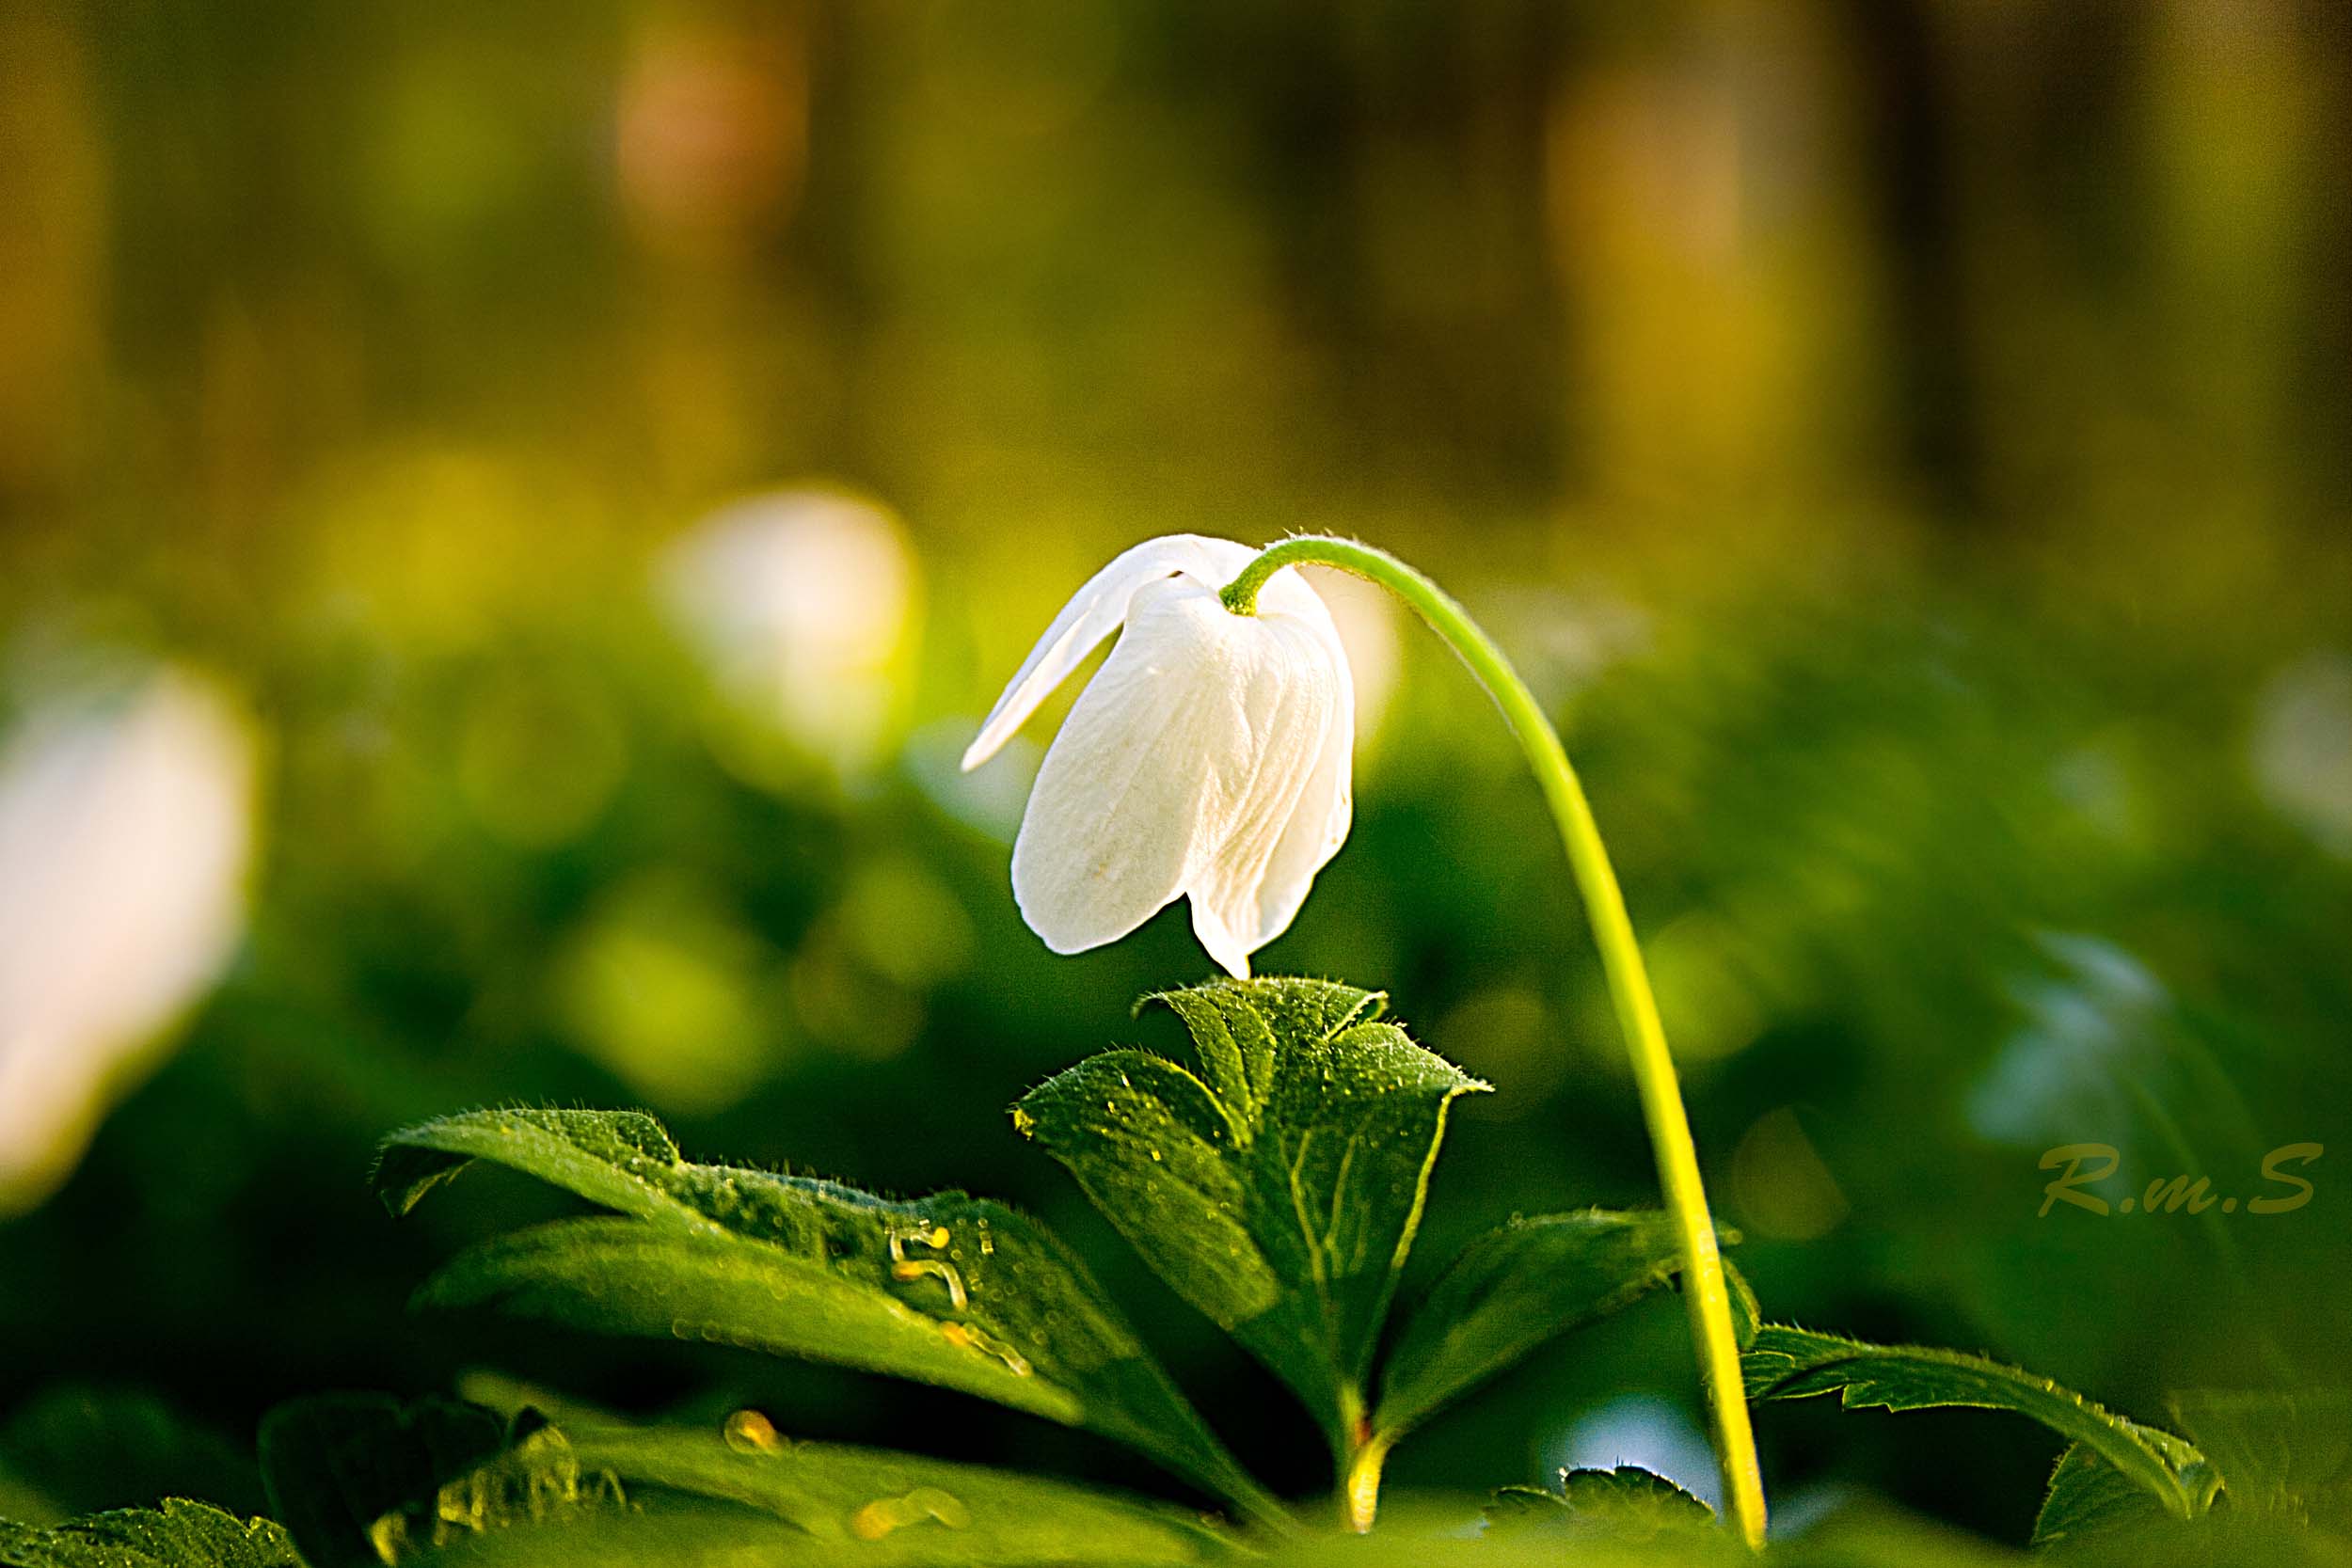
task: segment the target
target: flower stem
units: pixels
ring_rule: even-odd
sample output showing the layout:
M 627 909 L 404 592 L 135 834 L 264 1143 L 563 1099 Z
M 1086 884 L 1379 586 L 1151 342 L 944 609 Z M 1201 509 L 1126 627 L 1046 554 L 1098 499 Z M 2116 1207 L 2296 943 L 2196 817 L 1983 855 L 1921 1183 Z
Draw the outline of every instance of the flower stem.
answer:
M 1355 1534 L 1369 1533 L 1375 1516 L 1382 1467 L 1392 1439 L 1377 1435 L 1367 1440 L 1347 1462 L 1343 1480 L 1346 1524 Z
M 1730 1517 L 1751 1548 L 1763 1544 L 1767 1513 L 1723 1267 L 1687 1115 L 1649 980 L 1615 876 L 1584 791 L 1548 716 L 1502 651 L 1456 602 L 1426 576 L 1377 548 L 1336 537 L 1309 535 L 1288 538 L 1263 549 L 1220 594 L 1229 610 L 1252 614 L 1259 590 L 1275 572 L 1293 564 L 1325 564 L 1368 578 L 1402 597 L 1457 654 L 1490 693 L 1519 741 L 1551 810 L 1583 900 L 1626 1040 L 1665 1200 L 1677 1227 L 1687 1304 Z

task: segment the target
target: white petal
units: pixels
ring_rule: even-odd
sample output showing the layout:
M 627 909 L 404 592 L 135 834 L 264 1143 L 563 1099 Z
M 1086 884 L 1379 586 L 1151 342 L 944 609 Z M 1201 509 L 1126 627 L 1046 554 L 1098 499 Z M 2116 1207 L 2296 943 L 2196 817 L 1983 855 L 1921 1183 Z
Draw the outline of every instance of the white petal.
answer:
M 1188 887 L 1197 935 L 1216 958 L 1236 975 L 1247 975 L 1247 956 L 1289 925 L 1316 869 L 1337 845 L 1323 846 L 1333 815 L 1332 778 L 1344 789 L 1348 758 L 1343 737 L 1352 732 L 1352 699 L 1344 661 L 1327 618 L 1316 605 L 1312 615 L 1261 611 L 1256 623 L 1266 639 L 1280 649 L 1291 672 L 1288 711 L 1280 721 L 1261 731 L 1261 771 L 1216 855 Z M 1279 908 L 1265 904 L 1270 890 L 1279 897 Z M 1301 824 L 1301 812 L 1311 812 L 1313 820 Z M 1279 882 L 1271 880 L 1279 862 L 1282 867 Z
M 1149 584 L 1181 573 L 1212 589 L 1222 588 L 1259 552 L 1238 542 L 1191 534 L 1154 537 L 1126 550 L 1098 572 L 1066 604 L 1008 685 L 964 754 L 961 765 L 967 771 L 987 761 L 1088 655 L 1127 619 L 1136 592 Z M 1296 579 L 1297 574 L 1287 570 L 1278 576 Z
M 1203 580 L 1147 584 L 1134 595 L 1127 631 L 1067 719 L 1041 766 L 1011 859 L 1015 898 L 1030 927 L 1057 952 L 1076 952 L 1123 937 L 1195 885 L 1248 882 L 1248 890 L 1304 785 L 1330 716 L 1327 681 L 1310 654 L 1312 636 L 1292 621 L 1231 615 Z M 1245 974 L 1251 927 L 1202 935 L 1221 965 Z
M 1249 943 L 1252 950 L 1273 940 L 1288 927 L 1307 895 L 1315 874 L 1338 852 L 1352 826 L 1352 770 L 1356 713 L 1353 676 L 1344 646 L 1328 614 L 1317 599 L 1320 626 L 1315 628 L 1317 643 L 1334 669 L 1335 698 L 1319 753 L 1289 821 L 1267 863 L 1258 896 L 1258 922 Z
M 1197 939 L 1219 967 L 1237 979 L 1249 979 L 1251 974 L 1249 957 L 1253 945 L 1235 931 L 1213 898 L 1196 890 L 1190 896 L 1191 923 Z

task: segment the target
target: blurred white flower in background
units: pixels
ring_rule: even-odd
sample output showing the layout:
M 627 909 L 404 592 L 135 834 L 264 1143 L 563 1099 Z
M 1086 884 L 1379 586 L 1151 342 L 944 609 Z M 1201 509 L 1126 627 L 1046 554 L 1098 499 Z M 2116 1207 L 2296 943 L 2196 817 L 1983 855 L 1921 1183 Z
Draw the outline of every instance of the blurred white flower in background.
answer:
M 247 731 L 215 689 L 187 674 L 156 676 L 126 702 L 103 706 L 66 704 L 32 712 L 0 750 L 0 1212 L 30 1207 L 69 1175 L 106 1110 L 154 1060 L 151 1043 L 215 981 L 241 933 L 252 836 L 253 748 Z
M 1398 685 L 1402 652 L 1397 601 L 1390 590 L 1346 572 L 1324 566 L 1300 570 L 1329 611 L 1346 653 L 1355 696 L 1355 746 L 1359 760 L 1374 751 Z
M 801 487 L 731 504 L 702 522 L 667 552 L 660 565 L 660 585 L 670 613 L 707 660 L 720 686 L 740 707 L 782 728 L 802 749 L 848 772 L 869 768 L 883 752 L 901 705 L 903 673 L 912 658 L 919 588 L 916 564 L 899 523 L 883 509 L 845 493 Z
M 2303 828 L 2328 854 L 2352 860 L 2352 657 L 2330 652 L 2310 655 L 2279 673 L 2267 684 L 2259 700 L 2249 748 L 2251 768 L 2261 795 L 2273 809 Z

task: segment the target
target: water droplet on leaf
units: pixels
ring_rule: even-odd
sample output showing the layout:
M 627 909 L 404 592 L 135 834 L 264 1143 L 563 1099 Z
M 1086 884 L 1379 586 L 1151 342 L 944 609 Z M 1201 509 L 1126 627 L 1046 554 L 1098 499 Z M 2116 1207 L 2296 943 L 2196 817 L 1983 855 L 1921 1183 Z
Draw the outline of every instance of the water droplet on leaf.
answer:
M 772 1453 L 781 1451 L 787 1445 L 770 1419 L 760 1411 L 746 1408 L 735 1411 L 727 1417 L 723 1429 L 723 1435 L 728 1447 L 735 1451 L 745 1453 Z

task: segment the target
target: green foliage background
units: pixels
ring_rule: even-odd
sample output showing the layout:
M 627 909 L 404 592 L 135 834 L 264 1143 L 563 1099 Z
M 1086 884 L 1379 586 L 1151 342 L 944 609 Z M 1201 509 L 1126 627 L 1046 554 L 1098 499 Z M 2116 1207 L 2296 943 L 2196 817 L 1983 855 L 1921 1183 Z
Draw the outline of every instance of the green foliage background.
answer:
M 1179 1050 L 1176 1022 L 1128 1005 L 1204 971 L 1177 911 L 1109 951 L 1057 960 L 1020 927 L 1003 880 L 1021 765 L 959 781 L 951 760 L 1031 637 L 1094 564 L 1152 532 L 1359 531 L 1428 568 L 1488 621 L 1551 705 L 1585 773 L 1652 958 L 1721 1213 L 1773 1320 L 1994 1354 L 2154 1421 L 2169 1389 L 2341 1380 L 2352 1231 L 2336 1178 L 2352 1105 L 2352 411 L 2345 32 L 2324 8 L 1659 7 L 1636 23 L 1605 7 L 536 4 L 460 9 L 27 0 L 0 13 L 0 626 L 11 719 L 103 650 L 192 659 L 242 692 L 266 751 L 262 854 L 247 940 L 171 1059 L 118 1108 L 62 1192 L 0 1227 L 0 1514 L 37 1519 L 184 1490 L 249 1511 L 237 1465 L 263 1409 L 318 1389 L 447 1390 L 488 1370 L 628 1414 L 769 1410 L 787 1431 L 1162 1489 L 1152 1471 L 1041 1422 L 920 1389 L 677 1347 L 408 1317 L 408 1291 L 498 1214 L 565 1212 L 519 1181 L 386 1222 L 361 1180 L 388 1129 L 485 1102 L 653 1106 L 691 1149 L 908 1193 L 957 1187 L 1015 1200 L 1067 1236 L 1245 1463 L 1286 1494 L 1326 1483 L 1325 1442 L 1241 1350 L 1173 1298 L 1004 1112 L 1043 1078 L 1111 1042 Z M 1462 673 L 1401 626 L 1395 694 L 1359 756 L 1357 831 L 1265 966 L 1385 988 L 1417 1037 L 1496 1089 L 1454 1105 L 1415 1275 L 1510 1215 L 1650 1202 L 1650 1166 L 1597 968 L 1532 785 Z M 657 552 L 718 505 L 808 482 L 851 486 L 900 519 L 920 582 L 870 756 L 847 764 L 728 701 L 656 601 Z M 1872 1495 L 2021 1543 L 2059 1442 L 1979 1414 L 1838 1417 L 1826 1400 L 1758 1412 L 1779 1497 Z M 1677 1310 L 1652 1302 L 1438 1418 L 1390 1473 L 1403 1490 L 1543 1481 L 1576 1415 L 1635 1386 L 1690 1400 Z M 2272 1147 L 2326 1143 L 2309 1208 L 2267 1219 L 2037 1213 L 2044 1147 L 2112 1142 L 2133 1184 L 2186 1169 L 2243 1194 Z

